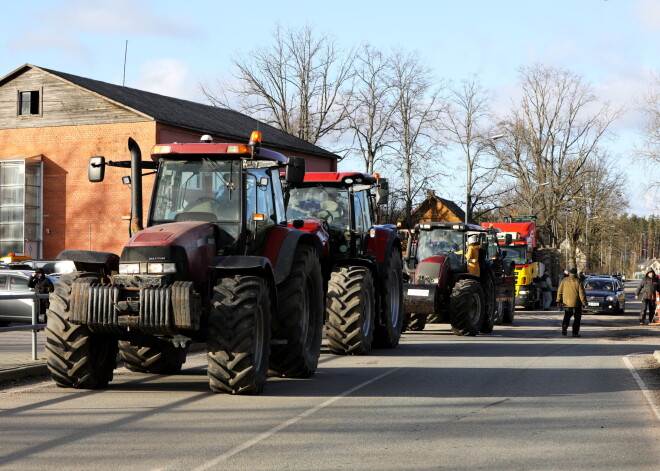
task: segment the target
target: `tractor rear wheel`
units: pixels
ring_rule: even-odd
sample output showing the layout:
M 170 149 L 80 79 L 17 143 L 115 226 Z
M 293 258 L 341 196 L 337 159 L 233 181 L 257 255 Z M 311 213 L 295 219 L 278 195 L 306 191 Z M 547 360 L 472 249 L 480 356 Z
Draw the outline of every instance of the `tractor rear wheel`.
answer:
M 390 254 L 384 272 L 382 282 L 382 292 L 377 293 L 381 300 L 381 314 L 382 324 L 376 325 L 374 331 L 374 347 L 381 348 L 394 348 L 398 345 L 401 334 L 404 314 L 403 309 L 403 279 L 401 255 L 398 250 L 393 249 Z
M 515 313 L 515 299 L 510 299 L 512 300 L 504 302 L 504 308 L 502 318 L 502 322 L 506 324 L 512 324 L 514 319 Z
M 156 344 L 147 346 L 135 345 L 128 341 L 119 341 L 119 351 L 120 357 L 127 369 L 135 372 L 161 374 L 174 374 L 179 372 L 186 359 L 187 348 L 179 347 L 175 347 L 172 343 L 158 340 Z
M 278 292 L 278 303 L 277 324 L 274 328 L 273 339 L 286 340 L 285 344 L 277 344 L 271 346 L 269 365 L 269 375 L 304 378 L 312 376 L 317 368 L 322 339 L 323 319 L 323 285 L 320 264 L 313 248 L 306 245 L 300 245 L 296 250 L 289 277 L 280 286 Z
M 237 275 L 219 280 L 213 290 L 212 308 L 208 320 L 208 374 L 210 387 L 214 392 L 236 394 L 260 394 L 266 381 L 270 338 L 270 305 L 268 287 L 261 277 Z
M 407 313 L 405 316 L 405 320 L 403 330 L 406 331 L 420 331 L 424 330 L 427 320 L 428 314 L 412 313 Z
M 326 334 L 329 347 L 332 353 L 343 355 L 367 355 L 371 349 L 373 340 L 376 305 L 373 279 L 370 269 L 362 267 L 340 267 L 333 270 L 329 279 L 326 307 L 327 318 L 326 327 Z
M 71 300 L 71 291 L 73 282 L 83 282 L 91 284 L 100 283 L 102 277 L 95 273 L 76 272 L 61 276 L 54 286 L 54 291 L 50 296 L 50 303 L 47 311 L 46 348 L 47 365 L 52 379 L 60 387 L 67 387 L 81 389 L 98 389 L 106 387 L 113 377 L 118 349 L 117 340 L 113 336 L 93 333 L 84 325 L 77 325 L 70 322 Z
M 479 282 L 472 279 L 464 279 L 458 281 L 452 290 L 450 298 L 450 320 L 453 332 L 457 335 L 463 335 L 476 336 L 483 323 L 484 311 L 484 297 L 482 288 Z
M 488 273 L 486 273 L 483 285 L 485 308 L 485 312 L 483 322 L 480 328 L 480 332 L 485 333 L 491 333 L 494 328 L 497 305 L 495 298 L 495 287 L 493 279 Z

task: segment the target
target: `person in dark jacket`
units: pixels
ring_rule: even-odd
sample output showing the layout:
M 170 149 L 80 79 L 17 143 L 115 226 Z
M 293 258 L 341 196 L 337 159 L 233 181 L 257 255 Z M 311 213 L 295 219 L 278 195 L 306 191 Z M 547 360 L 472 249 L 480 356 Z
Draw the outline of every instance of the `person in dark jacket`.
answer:
M 582 310 L 582 307 L 587 305 L 586 294 L 583 285 L 577 277 L 577 269 L 572 267 L 569 271 L 569 276 L 563 279 L 560 284 L 557 293 L 557 304 L 565 307 L 565 312 L 562 324 L 562 335 L 566 336 L 571 317 L 574 317 L 572 335 L 574 337 L 581 337 L 581 334 L 579 334 Z
M 640 326 L 645 323 L 646 313 L 648 310 L 648 323 L 652 322 L 655 313 L 656 305 L 655 299 L 656 293 L 660 293 L 660 287 L 655 273 L 653 269 L 649 268 L 636 293 L 635 299 L 639 299 L 640 294 L 642 298 L 642 305 L 639 317 Z
M 53 292 L 54 288 L 53 284 L 49 278 L 45 274 L 44 270 L 40 268 L 37 268 L 28 281 L 28 287 L 34 289 L 35 292 L 39 294 L 45 294 Z M 39 299 L 39 313 L 44 315 L 49 304 L 48 298 Z

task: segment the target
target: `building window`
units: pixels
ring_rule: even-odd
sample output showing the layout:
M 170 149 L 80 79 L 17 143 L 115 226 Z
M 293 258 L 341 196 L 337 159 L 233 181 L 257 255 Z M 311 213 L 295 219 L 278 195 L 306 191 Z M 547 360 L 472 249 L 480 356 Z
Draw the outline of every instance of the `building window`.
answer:
M 40 106 L 39 91 L 20 91 L 19 93 L 18 114 L 23 116 L 36 115 L 40 115 Z

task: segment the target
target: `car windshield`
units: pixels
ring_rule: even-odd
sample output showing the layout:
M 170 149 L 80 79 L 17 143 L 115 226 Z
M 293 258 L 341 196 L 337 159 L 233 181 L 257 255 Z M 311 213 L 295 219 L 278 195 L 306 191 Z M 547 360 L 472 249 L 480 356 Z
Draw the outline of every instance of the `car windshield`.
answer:
M 590 291 L 614 291 L 614 284 L 612 281 L 604 280 L 594 280 L 593 279 L 585 281 L 585 290 Z
M 509 246 L 503 247 L 503 250 L 506 251 L 506 259 L 513 260 L 516 265 L 523 265 L 527 263 L 527 245 L 517 245 L 515 246 Z
M 189 219 L 199 219 L 211 222 L 217 221 L 240 222 L 240 190 L 241 182 L 240 161 L 219 161 L 208 159 L 198 160 L 164 160 L 160 167 L 154 190 L 155 202 L 152 211 L 152 225 Z
M 464 232 L 441 228 L 436 228 L 431 230 L 421 230 L 419 234 L 417 246 L 417 259 L 421 261 L 433 255 L 445 255 L 449 256 L 450 266 L 453 270 L 459 269 L 464 261 Z
M 330 227 L 345 229 L 350 228 L 348 217 L 349 211 L 348 192 L 345 188 L 321 186 L 314 186 L 310 187 L 293 188 L 289 193 L 289 198 L 286 212 L 288 220 L 316 218 L 326 220 Z

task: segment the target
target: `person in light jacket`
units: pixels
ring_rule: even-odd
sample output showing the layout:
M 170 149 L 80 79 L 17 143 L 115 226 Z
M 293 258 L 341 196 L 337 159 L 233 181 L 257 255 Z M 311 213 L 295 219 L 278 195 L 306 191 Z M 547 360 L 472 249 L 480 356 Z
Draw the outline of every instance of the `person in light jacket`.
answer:
M 587 305 L 586 293 L 582 284 L 577 277 L 577 268 L 570 268 L 568 277 L 563 279 L 559 286 L 557 294 L 557 304 L 565 307 L 565 312 L 562 324 L 562 335 L 566 336 L 571 317 L 574 317 L 572 335 L 574 337 L 581 337 L 581 334 L 579 333 L 582 313 L 582 307 Z

